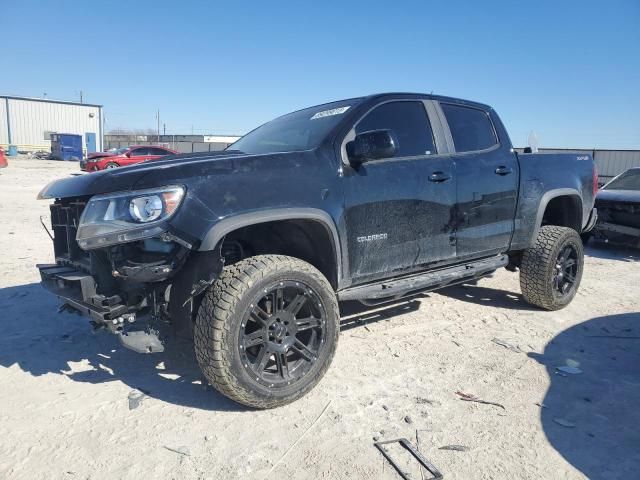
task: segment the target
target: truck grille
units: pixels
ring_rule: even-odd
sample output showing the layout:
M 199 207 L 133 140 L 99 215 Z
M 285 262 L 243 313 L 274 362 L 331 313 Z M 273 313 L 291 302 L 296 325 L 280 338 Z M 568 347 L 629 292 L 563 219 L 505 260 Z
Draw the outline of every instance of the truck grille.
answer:
M 89 255 L 79 247 L 76 241 L 76 235 L 82 213 L 86 205 L 86 202 L 80 201 L 61 201 L 59 200 L 50 206 L 51 214 L 51 221 L 54 234 L 54 249 L 56 260 L 85 263 L 88 265 L 89 261 Z

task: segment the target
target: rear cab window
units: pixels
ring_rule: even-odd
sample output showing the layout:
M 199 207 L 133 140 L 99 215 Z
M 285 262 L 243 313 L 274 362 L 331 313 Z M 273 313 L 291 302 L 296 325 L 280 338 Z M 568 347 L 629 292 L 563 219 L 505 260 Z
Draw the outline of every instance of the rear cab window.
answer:
M 453 140 L 456 153 L 470 152 L 484 150 L 488 149 L 498 144 L 496 133 L 492 122 L 487 112 L 477 108 L 451 104 L 447 103 L 441 103 L 440 105 L 445 115 Z
M 393 131 L 398 141 L 397 150 L 395 157 L 406 157 L 430 155 L 436 153 L 435 143 L 431 126 L 423 103 L 419 101 L 392 101 L 377 106 L 358 122 L 355 128 L 356 134 L 374 130 L 387 129 Z

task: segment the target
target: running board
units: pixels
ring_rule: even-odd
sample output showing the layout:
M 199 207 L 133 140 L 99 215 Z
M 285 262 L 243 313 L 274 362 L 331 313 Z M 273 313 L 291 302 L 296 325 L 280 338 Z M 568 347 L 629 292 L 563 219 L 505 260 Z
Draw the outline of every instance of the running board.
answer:
M 503 255 L 445 268 L 380 282 L 353 287 L 338 292 L 339 301 L 352 300 L 360 300 L 379 301 L 383 299 L 393 300 L 411 294 L 429 290 L 434 290 L 454 284 L 472 280 L 481 277 L 507 265 L 509 260 L 507 255 Z

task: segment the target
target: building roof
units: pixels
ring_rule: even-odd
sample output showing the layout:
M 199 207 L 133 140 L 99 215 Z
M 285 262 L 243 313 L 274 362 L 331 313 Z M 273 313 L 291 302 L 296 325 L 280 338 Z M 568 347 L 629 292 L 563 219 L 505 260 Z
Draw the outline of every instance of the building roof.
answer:
M 6 99 L 19 100 L 31 101 L 49 103 L 73 105 L 81 106 L 102 108 L 103 105 L 84 103 L 68 101 L 57 100 L 45 98 L 23 97 L 19 96 L 5 95 L 0 95 L 0 98 Z

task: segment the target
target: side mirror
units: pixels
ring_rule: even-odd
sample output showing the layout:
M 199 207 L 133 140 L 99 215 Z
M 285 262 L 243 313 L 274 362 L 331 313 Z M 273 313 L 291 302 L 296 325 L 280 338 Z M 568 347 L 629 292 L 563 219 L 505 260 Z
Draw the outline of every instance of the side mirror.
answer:
M 131 157 L 131 151 L 127 151 L 129 152 L 126 152 L 125 156 L 129 158 Z
M 357 135 L 353 141 L 349 142 L 346 146 L 348 156 L 350 161 L 352 160 L 356 163 L 363 163 L 369 160 L 392 157 L 396 154 L 398 146 L 398 142 L 396 137 L 392 130 L 385 129 L 363 132 Z

